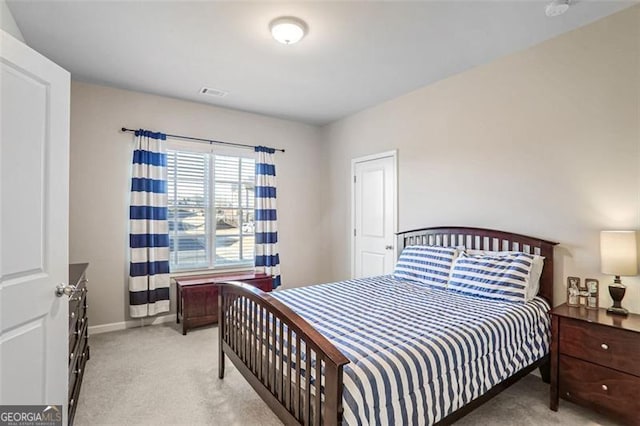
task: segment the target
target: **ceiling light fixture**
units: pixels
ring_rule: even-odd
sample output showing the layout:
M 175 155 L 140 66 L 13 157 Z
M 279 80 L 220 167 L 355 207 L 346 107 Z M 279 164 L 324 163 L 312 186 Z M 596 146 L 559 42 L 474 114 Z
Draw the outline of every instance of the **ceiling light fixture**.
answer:
M 284 44 L 293 44 L 299 42 L 306 34 L 306 24 L 300 19 L 293 17 L 281 17 L 272 21 L 269 26 L 274 39 Z
M 551 17 L 559 16 L 564 13 L 569 9 L 570 5 L 570 0 L 554 0 L 546 6 L 545 11 L 546 16 Z

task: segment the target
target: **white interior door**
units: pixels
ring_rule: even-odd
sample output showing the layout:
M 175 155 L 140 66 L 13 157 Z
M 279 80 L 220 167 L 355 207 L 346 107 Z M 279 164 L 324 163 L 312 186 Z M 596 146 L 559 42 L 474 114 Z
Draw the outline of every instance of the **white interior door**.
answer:
M 397 199 L 396 194 L 396 159 L 395 152 L 369 157 L 355 159 L 352 164 L 354 179 L 353 204 L 352 208 L 354 228 L 353 241 L 353 262 L 352 275 L 356 278 L 384 275 L 392 273 L 395 263 L 395 238 Z
M 66 283 L 68 278 L 68 190 L 70 77 L 69 73 L 5 32 L 0 31 L 0 179 L 0 374 L 1 378 L 0 404 L 42 404 L 63 406 L 65 423 L 68 380 L 68 298 L 54 295 L 57 283 Z

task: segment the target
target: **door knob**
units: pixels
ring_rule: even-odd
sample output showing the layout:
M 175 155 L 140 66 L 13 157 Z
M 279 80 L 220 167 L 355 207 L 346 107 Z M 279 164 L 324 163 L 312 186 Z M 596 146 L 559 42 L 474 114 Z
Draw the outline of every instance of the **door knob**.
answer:
M 388 250 L 392 250 L 393 248 L 393 246 L 392 245 L 389 245 L 385 246 L 385 249 Z
M 72 285 L 66 285 L 62 283 L 60 283 L 56 286 L 56 290 L 55 293 L 57 297 L 61 297 L 64 295 L 66 295 L 70 297 L 75 291 L 76 290 L 76 286 Z

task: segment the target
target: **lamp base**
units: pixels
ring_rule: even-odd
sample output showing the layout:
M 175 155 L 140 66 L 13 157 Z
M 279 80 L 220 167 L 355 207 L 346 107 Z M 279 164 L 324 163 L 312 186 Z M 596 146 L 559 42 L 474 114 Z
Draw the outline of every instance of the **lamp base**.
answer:
M 628 310 L 622 307 L 616 307 L 612 306 L 607 309 L 607 313 L 610 314 L 624 316 L 628 316 L 629 312 Z
M 607 313 L 615 315 L 627 316 L 629 311 L 621 306 L 621 302 L 626 292 L 626 288 L 620 281 L 619 276 L 617 276 L 613 284 L 609 286 L 609 291 L 610 295 L 613 300 L 613 306 L 607 309 Z

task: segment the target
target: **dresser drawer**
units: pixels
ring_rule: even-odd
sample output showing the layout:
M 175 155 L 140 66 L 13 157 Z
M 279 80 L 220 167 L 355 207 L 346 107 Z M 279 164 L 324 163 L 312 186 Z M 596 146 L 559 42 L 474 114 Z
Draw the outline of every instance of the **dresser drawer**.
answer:
M 584 405 L 588 405 L 601 412 L 612 415 L 632 425 L 640 425 L 640 399 L 637 394 L 640 389 L 640 378 L 635 376 L 619 372 L 572 357 L 561 355 L 559 361 L 560 366 L 559 383 L 559 393 L 562 398 Z
M 85 315 L 86 293 L 86 288 L 83 283 L 83 287 L 79 286 L 69 298 L 69 326 L 70 334 L 73 330 L 78 328 L 78 323 Z
M 83 276 L 76 286 L 75 290 L 72 294 L 69 299 L 69 312 L 72 312 L 76 310 L 81 302 L 82 296 L 86 293 L 87 289 L 86 285 L 87 281 Z
M 566 318 L 561 318 L 560 325 L 560 353 L 585 360 L 603 366 L 630 373 L 640 377 L 640 335 L 637 333 Z
M 75 415 L 75 411 L 81 387 L 87 360 L 89 359 L 89 348 L 86 336 L 82 341 L 82 350 L 74 363 L 70 368 L 69 381 L 68 420 L 69 418 L 68 424 L 73 426 L 73 420 Z
M 68 424 L 73 425 L 74 416 L 86 362 L 89 358 L 90 350 L 88 339 L 87 298 L 87 293 L 88 281 L 86 277 L 86 271 L 89 265 L 85 263 L 69 265 L 69 284 L 74 285 L 76 288 L 69 298 L 68 302 L 69 306 L 68 373 L 69 382 L 68 387 L 69 396 L 68 403 Z
M 75 389 L 78 385 L 79 379 L 82 375 L 88 356 L 88 347 L 86 339 L 82 339 L 80 347 L 78 347 L 78 352 L 77 356 L 74 356 L 74 361 L 69 367 L 69 397 L 71 398 L 76 389 Z

